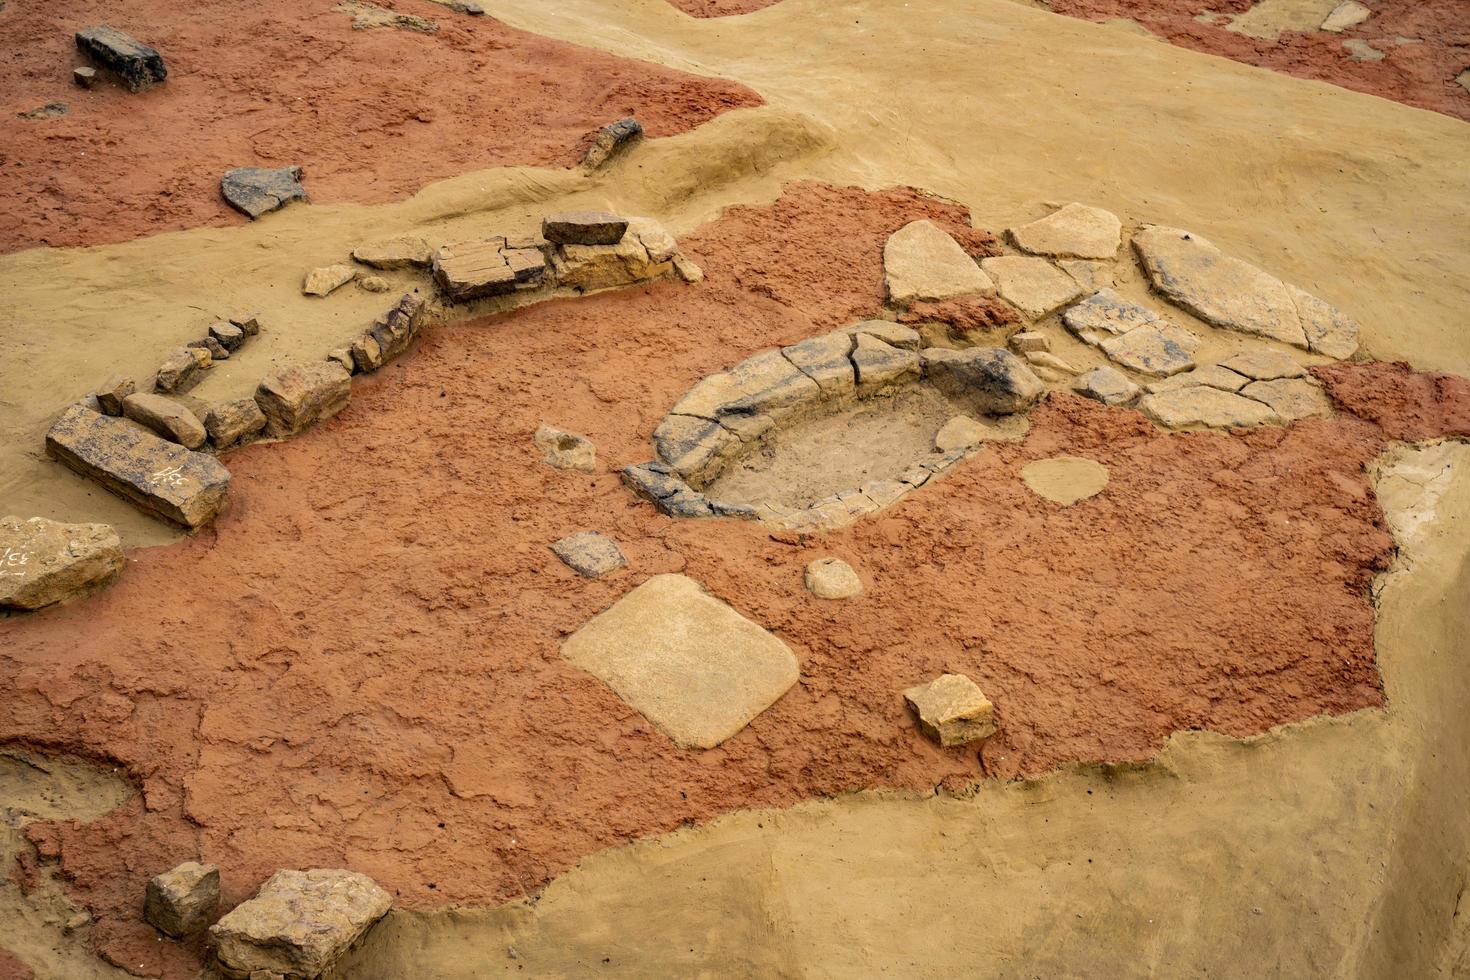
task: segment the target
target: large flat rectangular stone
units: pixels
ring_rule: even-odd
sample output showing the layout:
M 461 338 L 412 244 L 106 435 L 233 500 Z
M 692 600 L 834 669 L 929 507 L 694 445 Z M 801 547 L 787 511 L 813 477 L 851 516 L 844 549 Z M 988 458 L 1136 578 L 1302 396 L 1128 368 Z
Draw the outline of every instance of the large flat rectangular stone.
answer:
M 782 641 L 707 592 L 694 580 L 676 573 L 653 576 L 582 627 L 563 644 L 562 653 L 568 660 L 607 683 L 619 696 L 683 748 L 712 748 L 734 735 L 777 700 L 796 682 L 799 673 L 795 656 Z
M 48 453 L 69 467 L 153 514 L 190 528 L 198 528 L 213 519 L 224 500 L 230 478 L 228 470 L 212 456 L 187 449 L 159 437 L 127 419 L 101 415 L 79 405 L 68 408 L 48 432 L 46 441 Z

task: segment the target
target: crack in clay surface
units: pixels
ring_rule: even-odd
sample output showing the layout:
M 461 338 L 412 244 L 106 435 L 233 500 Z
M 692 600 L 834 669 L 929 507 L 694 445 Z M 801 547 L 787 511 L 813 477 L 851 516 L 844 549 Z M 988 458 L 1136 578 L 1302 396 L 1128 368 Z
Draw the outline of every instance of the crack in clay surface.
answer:
M 861 559 L 865 591 L 835 616 L 800 586 L 812 549 L 778 542 L 752 523 L 671 521 L 629 501 L 613 472 L 571 476 L 537 464 L 529 436 L 553 403 L 560 423 L 592 437 L 610 467 L 642 457 L 659 414 L 694 380 L 745 355 L 870 315 L 881 305 L 880 249 L 887 234 L 916 217 L 962 224 L 963 210 L 905 191 L 875 193 L 801 185 L 772 206 L 735 208 L 683 244 L 709 272 L 699 288 L 670 282 L 433 330 L 397 371 L 368 378 L 349 409 L 296 440 L 236 454 L 236 504 L 205 534 L 170 548 L 139 551 L 120 586 L 86 605 L 0 623 L 0 669 L 14 694 L 1 738 L 57 731 L 118 759 L 144 791 L 93 824 L 33 826 L 30 839 L 54 841 L 71 891 L 96 912 L 98 948 L 172 978 L 190 974 L 194 951 L 159 945 L 136 917 L 143 882 L 187 852 L 221 865 L 226 906 L 241 899 L 278 866 L 349 866 L 374 876 L 410 907 L 505 900 L 533 890 L 594 850 L 742 807 L 779 806 L 864 785 L 919 789 L 1045 771 L 1070 759 L 1147 759 L 1172 731 L 1195 727 L 1244 736 L 1284 722 L 1382 704 L 1366 586 L 1392 553 L 1362 468 L 1385 444 L 1384 430 L 1470 430 L 1470 389 L 1388 366 L 1323 368 L 1328 386 L 1373 409 L 1377 390 L 1391 395 L 1377 425 L 1349 415 L 1242 434 L 1164 434 L 1137 414 L 1058 394 L 1035 412 L 1026 442 L 996 447 L 888 512 L 823 542 Z M 646 575 L 677 571 L 691 576 L 793 648 L 802 680 L 744 731 L 710 753 L 683 753 L 605 688 L 558 657 L 557 641 Z M 1001 730 L 980 753 L 940 750 L 916 735 L 896 691 L 944 671 L 969 673 L 994 701 Z M 1094 457 L 1113 473 L 1106 491 L 1065 511 L 1033 496 L 1018 479 L 1026 462 L 1065 453 Z M 632 574 L 590 582 L 562 567 L 547 549 L 591 514 L 624 548 Z M 833 279 L 792 289 L 789 252 L 836 272 Z M 1421 388 L 1435 398 L 1405 418 L 1391 394 Z M 739 337 L 710 340 L 735 306 L 744 312 Z

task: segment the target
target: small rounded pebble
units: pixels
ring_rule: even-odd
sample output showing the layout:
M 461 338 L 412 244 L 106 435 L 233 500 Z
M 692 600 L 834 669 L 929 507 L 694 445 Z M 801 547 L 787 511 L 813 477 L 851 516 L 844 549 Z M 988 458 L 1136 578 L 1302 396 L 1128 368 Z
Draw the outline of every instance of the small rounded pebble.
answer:
M 364 290 L 375 293 L 381 293 L 390 290 L 390 283 L 384 278 L 380 276 L 368 275 L 359 279 L 359 286 Z
M 836 600 L 852 598 L 860 594 L 863 589 L 862 582 L 850 565 L 840 559 L 834 558 L 822 558 L 814 561 L 807 566 L 805 573 L 805 584 L 809 591 L 818 598 Z

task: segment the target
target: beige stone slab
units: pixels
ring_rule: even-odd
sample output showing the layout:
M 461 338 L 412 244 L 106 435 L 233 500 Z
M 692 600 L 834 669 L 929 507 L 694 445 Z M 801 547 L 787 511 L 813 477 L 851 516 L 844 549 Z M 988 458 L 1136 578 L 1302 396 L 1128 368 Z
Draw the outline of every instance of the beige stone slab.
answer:
M 1172 428 L 1180 428 L 1199 425 L 1221 428 L 1251 426 L 1280 421 L 1279 416 L 1270 408 L 1261 402 L 1234 393 L 1203 385 L 1196 385 L 1144 395 L 1137 408 L 1159 424 Z
M 1111 259 L 1116 255 L 1121 241 L 1121 223 L 1117 216 L 1108 211 L 1074 202 L 1068 204 L 1042 219 L 1010 229 L 1012 240 L 1024 251 L 1035 254 L 1077 259 Z
M 1327 416 L 1332 412 L 1329 398 L 1317 383 L 1305 378 L 1283 378 L 1278 379 L 1255 381 L 1243 387 L 1239 394 L 1263 403 L 1283 419 L 1291 421 L 1311 416 Z
M 677 744 L 686 748 L 712 748 L 736 734 L 784 694 L 798 680 L 797 660 L 785 643 L 704 590 L 697 581 L 675 573 L 652 576 L 563 642 L 562 653 L 569 661 L 597 677 Z
M 1001 256 L 982 260 L 982 269 L 993 278 L 1001 297 L 1033 319 L 1043 317 L 1079 297 L 1083 290 L 1075 279 L 1044 259 L 1027 256 Z
M 928 220 L 919 220 L 906 225 L 887 239 L 884 249 L 884 266 L 889 299 L 896 304 L 904 305 L 916 301 L 936 301 L 995 291 L 990 278 L 949 234 Z

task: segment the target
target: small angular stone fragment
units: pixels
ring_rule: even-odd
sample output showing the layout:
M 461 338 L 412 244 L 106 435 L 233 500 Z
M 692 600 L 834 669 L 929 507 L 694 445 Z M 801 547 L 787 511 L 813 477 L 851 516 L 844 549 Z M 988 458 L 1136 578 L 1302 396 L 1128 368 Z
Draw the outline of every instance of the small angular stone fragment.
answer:
M 135 393 L 127 396 L 123 401 L 123 415 L 165 438 L 191 449 L 196 449 L 203 445 L 207 437 L 205 427 L 191 411 L 181 404 L 157 394 L 149 393 Z
M 76 405 L 66 410 L 47 433 L 47 451 L 54 458 L 142 508 L 193 529 L 211 521 L 223 503 L 229 482 L 229 473 L 214 457 L 187 449 L 159 437 L 131 421 L 98 414 Z
M 273 438 L 285 438 L 294 436 L 309 426 L 334 415 L 349 403 L 352 377 L 338 362 L 324 361 L 313 364 L 291 366 L 262 380 L 256 389 L 255 398 L 267 420 L 267 432 Z
M 860 334 L 869 335 L 894 348 L 916 351 L 922 347 L 922 338 L 918 331 L 907 325 L 884 320 L 868 320 L 843 328 L 843 332 L 854 337 Z
M 662 574 L 648 579 L 567 639 L 561 648 L 564 658 L 606 683 L 615 693 L 681 747 L 708 749 L 735 735 L 785 693 L 798 679 L 797 659 L 780 639 L 746 618 L 684 575 Z
M 305 295 L 323 297 L 356 278 L 358 273 L 352 266 L 345 264 L 336 264 L 313 269 L 305 276 L 301 290 Z
M 353 356 L 351 348 L 338 348 L 329 352 L 327 356 L 327 360 L 336 362 L 350 373 L 357 373 L 358 369 Z
M 889 237 L 884 248 L 884 268 L 889 301 L 903 307 L 916 301 L 940 301 L 978 293 L 994 292 L 994 285 L 990 278 L 949 234 L 928 220 L 918 220 L 906 225 Z
M 84 66 L 73 69 L 73 79 L 76 84 L 84 88 L 91 89 L 98 83 L 98 75 L 96 69 Z
M 533 437 L 534 444 L 543 453 L 543 461 L 557 469 L 593 472 L 596 467 L 596 452 L 594 444 L 584 436 L 543 424 L 536 431 Z
M 806 587 L 817 598 L 832 600 L 842 600 L 852 598 L 860 594 L 863 589 L 862 583 L 854 569 L 846 562 L 834 557 L 828 557 L 815 560 L 806 567 L 804 577 Z
M 231 353 L 211 335 L 202 339 L 188 342 L 185 346 L 191 349 L 204 350 L 210 355 L 211 364 L 215 361 L 227 360 Z
M 583 576 L 589 578 L 600 578 L 626 565 L 626 559 L 615 541 L 609 537 L 596 531 L 585 530 L 560 539 L 551 546 L 554 553 L 567 565 Z
M 426 267 L 430 264 L 432 253 L 427 241 L 422 237 L 411 235 L 402 235 L 366 243 L 355 248 L 352 253 L 353 259 L 368 266 L 383 270 L 391 270 Z
M 258 312 L 248 312 L 232 315 L 229 319 L 230 323 L 240 328 L 247 337 L 259 335 L 261 329 L 262 321 L 262 314 Z
M 287 870 L 277 871 L 261 887 L 255 897 L 235 907 L 210 928 L 209 935 L 221 971 L 231 980 L 280 977 L 289 980 L 315 980 L 327 970 L 392 907 L 392 897 L 367 876 L 346 870 L 314 869 L 305 871 Z
M 350 349 L 350 356 L 356 373 L 371 373 L 381 367 L 384 362 L 380 345 L 370 332 L 366 332 L 353 339 Z
M 95 391 L 100 410 L 104 413 L 111 416 L 120 416 L 123 411 L 123 400 L 135 391 L 134 383 L 131 378 L 120 375 L 113 375 Z
M 893 347 L 869 333 L 860 333 L 855 336 L 855 346 L 850 357 L 856 373 L 857 394 L 861 398 L 869 397 L 879 392 L 916 381 L 920 375 L 920 357 L 916 352 Z
M 1117 252 L 1121 241 L 1121 223 L 1117 216 L 1102 209 L 1071 202 L 1044 218 L 1010 229 L 1012 239 L 1021 250 L 1038 255 L 1083 259 L 1112 259 Z
M 243 444 L 259 434 L 267 424 L 266 416 L 254 398 L 243 398 L 215 405 L 206 412 L 204 424 L 210 443 L 218 450 L 226 450 Z
M 603 211 L 570 211 L 547 215 L 542 221 L 542 235 L 549 242 L 565 245 L 614 245 L 621 241 L 628 228 L 628 219 Z
M 1364 22 L 1371 17 L 1372 13 L 1371 9 L 1355 0 L 1345 0 L 1332 9 L 1321 23 L 1320 30 L 1328 32 L 1338 33 Z
M 1255 381 L 1241 388 L 1240 395 L 1262 402 L 1285 421 L 1292 421 L 1311 416 L 1328 416 L 1331 410 L 1329 400 L 1318 384 L 1306 378 L 1282 378 L 1279 379 Z
M 1195 365 L 1192 356 L 1173 336 L 1156 327 L 1149 326 L 1137 328 L 1119 336 L 1110 337 L 1102 341 L 1101 348 L 1110 359 L 1128 369 L 1156 377 L 1165 377 L 1191 369 Z
M 152 878 L 147 885 L 144 912 L 145 919 L 162 933 L 177 939 L 189 938 L 206 928 L 217 910 L 220 898 L 219 870 L 217 866 L 190 861 Z
M 1000 348 L 970 348 L 963 350 L 928 348 L 921 352 L 924 376 L 931 379 L 943 391 L 952 396 L 975 405 L 977 410 L 985 414 L 1008 414 L 1025 411 L 1037 403 L 1045 393 L 1046 387 L 1025 362 L 1008 351 Z
M 673 269 L 678 278 L 687 283 L 697 283 L 703 281 L 704 274 L 701 268 L 696 264 L 681 254 L 677 254 L 672 258 Z
M 656 264 L 671 262 L 678 254 L 677 241 L 660 223 L 649 217 L 629 217 L 626 234 L 636 236 L 647 252 L 650 262 Z
M 626 117 L 599 128 L 585 156 L 584 165 L 591 169 L 598 169 L 642 137 L 644 131 L 642 126 L 635 118 Z
M 76 46 L 86 55 L 116 75 L 123 85 L 135 93 L 167 79 L 167 69 L 161 56 L 157 50 L 108 25 L 101 25 L 80 30 L 75 36 Z
M 359 277 L 358 282 L 359 287 L 365 291 L 375 293 L 380 293 L 388 291 L 391 287 L 390 282 L 384 277 L 373 275 Z
M 1024 331 L 1014 334 L 1010 339 L 1010 345 L 1016 352 L 1024 355 L 1035 352 L 1050 352 L 1050 341 L 1043 333 L 1031 331 Z
M 174 350 L 160 365 L 154 377 L 154 387 L 157 391 L 167 393 L 178 393 L 186 390 L 199 380 L 200 361 L 188 348 L 182 347 Z
M 928 737 L 946 748 L 991 737 L 996 731 L 993 715 L 993 706 L 980 689 L 968 676 L 956 674 L 945 674 L 928 683 L 912 687 L 904 691 L 905 700 L 917 718 L 920 729 Z
M 1279 416 L 1265 404 L 1238 394 L 1203 385 L 1197 385 L 1147 394 L 1140 400 L 1138 407 L 1145 415 L 1162 425 L 1171 428 L 1201 425 L 1219 428 L 1252 426 L 1280 421 Z
M 239 167 L 227 171 L 221 179 L 221 193 L 230 205 L 253 219 L 286 206 L 291 201 L 308 199 L 305 189 L 300 182 L 303 172 L 301 166 L 290 166 L 282 168 Z
M 1261 350 L 1238 353 L 1220 362 L 1220 366 L 1255 381 L 1302 377 L 1306 375 L 1306 368 L 1289 355 L 1278 351 Z
M 966 449 L 992 438 L 991 430 L 968 416 L 960 415 L 948 420 L 940 429 L 935 437 L 934 444 L 936 451 L 943 453 L 959 449 Z
M 111 526 L 101 524 L 68 524 L 37 517 L 26 519 L 11 515 L 0 519 L 0 608 L 34 610 L 90 592 L 119 574 L 125 563 L 118 536 Z
M 219 321 L 210 325 L 208 329 L 209 335 L 228 351 L 234 352 L 244 344 L 246 337 L 244 329 L 228 321 Z
M 1076 379 L 1072 389 L 1087 397 L 1092 398 L 1106 405 L 1124 405 L 1134 400 L 1140 393 L 1140 388 L 1120 372 L 1110 366 L 1102 366 L 1085 373 Z

